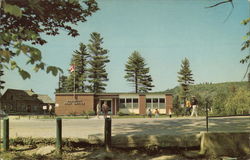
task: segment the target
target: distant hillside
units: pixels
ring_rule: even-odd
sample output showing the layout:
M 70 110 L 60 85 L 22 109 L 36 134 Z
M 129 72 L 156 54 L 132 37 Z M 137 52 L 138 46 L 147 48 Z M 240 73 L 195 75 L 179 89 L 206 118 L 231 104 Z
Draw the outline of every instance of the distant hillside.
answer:
M 191 94 L 195 95 L 198 94 L 201 96 L 205 96 L 208 95 L 213 96 L 220 92 L 221 92 L 225 93 L 234 91 L 240 88 L 247 88 L 249 87 L 249 83 L 247 82 L 225 82 L 223 83 L 208 83 L 193 85 L 190 86 L 190 90 Z M 179 93 L 180 93 L 181 89 L 180 86 L 178 86 L 172 89 L 166 91 L 172 93 L 175 95 Z

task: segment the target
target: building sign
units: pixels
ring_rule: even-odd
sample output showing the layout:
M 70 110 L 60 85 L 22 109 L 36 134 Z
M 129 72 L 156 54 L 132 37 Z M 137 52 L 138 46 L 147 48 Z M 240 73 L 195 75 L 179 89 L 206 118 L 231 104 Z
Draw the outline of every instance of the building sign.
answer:
M 64 102 L 64 105 L 84 105 L 85 103 L 83 101 L 79 100 L 71 100 L 73 101 L 68 101 Z

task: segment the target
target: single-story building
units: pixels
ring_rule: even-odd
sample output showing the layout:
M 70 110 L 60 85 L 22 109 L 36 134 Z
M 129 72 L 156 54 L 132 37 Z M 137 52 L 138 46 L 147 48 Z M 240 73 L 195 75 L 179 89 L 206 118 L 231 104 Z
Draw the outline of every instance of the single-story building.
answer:
M 1 97 L 0 105 L 0 109 L 7 113 L 8 114 L 42 114 L 45 112 L 47 113 L 50 105 L 51 106 L 54 108 L 54 101 L 47 95 L 40 94 L 36 94 L 33 90 L 27 90 L 11 89 L 7 89 L 5 93 Z M 42 108 L 45 106 L 46 106 L 46 111 Z
M 110 114 L 116 115 L 119 112 L 127 114 L 133 113 L 134 114 L 139 114 L 143 115 L 146 114 L 147 110 L 150 109 L 153 111 L 157 108 L 161 114 L 168 114 L 172 111 L 173 107 L 173 98 L 172 94 L 166 93 L 95 93 L 97 94 L 91 93 L 56 93 L 55 98 L 56 96 L 55 113 L 57 115 L 80 115 L 84 113 L 93 111 L 96 113 L 98 103 L 101 103 L 101 106 L 105 101 L 108 105 Z

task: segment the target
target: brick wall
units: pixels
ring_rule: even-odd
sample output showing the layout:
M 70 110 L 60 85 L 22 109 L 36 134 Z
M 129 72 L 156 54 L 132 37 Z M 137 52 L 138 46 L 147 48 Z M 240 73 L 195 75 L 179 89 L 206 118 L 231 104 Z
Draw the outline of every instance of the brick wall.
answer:
M 84 113 L 82 112 L 94 111 L 94 95 L 92 94 L 76 94 L 76 96 L 73 95 L 75 94 L 56 94 L 56 104 L 60 105 L 59 106 L 55 108 L 55 111 L 56 115 L 71 115 L 69 114 L 80 115 Z
M 170 109 L 172 113 L 173 111 L 173 96 L 171 94 L 167 94 L 165 95 L 166 97 L 166 102 L 165 100 L 166 106 L 166 113 L 168 116 Z
M 139 95 L 139 114 L 143 115 L 146 114 L 146 96 L 144 95 Z

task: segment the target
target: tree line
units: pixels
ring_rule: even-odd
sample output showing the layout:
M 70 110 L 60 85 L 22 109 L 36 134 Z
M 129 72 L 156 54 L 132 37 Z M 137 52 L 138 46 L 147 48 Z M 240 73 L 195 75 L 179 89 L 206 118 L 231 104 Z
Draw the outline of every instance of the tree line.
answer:
M 108 55 L 108 50 L 102 47 L 103 39 L 100 34 L 101 33 L 93 32 L 90 36 L 89 44 L 86 45 L 82 43 L 80 43 L 79 49 L 74 51 L 71 61 L 70 66 L 71 70 L 68 76 L 63 75 L 59 76 L 59 80 L 58 87 L 56 90 L 57 93 L 75 92 L 80 93 L 88 92 L 97 93 L 101 93 L 105 91 L 106 83 L 109 79 L 108 78 L 108 74 L 106 70 L 106 64 L 110 62 Z M 152 78 L 149 72 L 149 67 L 146 67 L 146 63 L 144 58 L 140 54 L 138 51 L 134 51 L 128 58 L 128 60 L 125 66 L 126 75 L 124 77 L 133 87 L 135 93 L 142 92 L 147 92 L 151 90 L 154 86 L 152 83 Z
M 235 115 L 248 115 L 250 112 L 250 86 L 248 82 L 224 82 L 226 83 L 204 84 L 189 85 L 190 94 L 196 97 L 198 101 L 198 115 L 205 115 L 206 107 L 207 106 L 209 110 L 210 115 L 218 116 Z M 178 115 L 183 115 L 185 111 L 184 101 L 181 95 L 181 86 L 178 86 L 168 91 L 173 93 L 174 97 L 173 103 L 174 107 L 174 112 Z
M 178 115 L 184 115 L 185 109 L 186 100 L 191 98 L 192 95 L 197 99 L 198 103 L 198 111 L 200 115 L 205 115 L 206 106 L 209 110 L 210 115 L 220 116 L 231 115 L 250 115 L 250 82 L 241 82 L 216 84 L 206 83 L 198 85 L 194 85 L 194 81 L 192 71 L 190 68 L 190 62 L 186 57 L 182 62 L 180 71 L 178 73 L 178 81 L 180 84 L 179 86 L 173 89 L 168 91 L 173 93 L 174 97 L 173 104 L 174 109 L 174 113 Z

